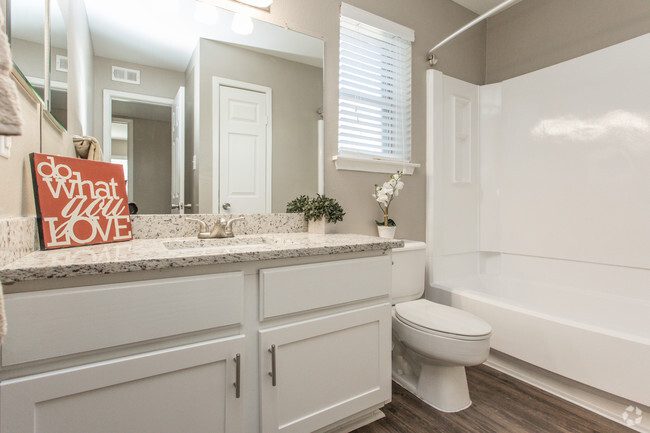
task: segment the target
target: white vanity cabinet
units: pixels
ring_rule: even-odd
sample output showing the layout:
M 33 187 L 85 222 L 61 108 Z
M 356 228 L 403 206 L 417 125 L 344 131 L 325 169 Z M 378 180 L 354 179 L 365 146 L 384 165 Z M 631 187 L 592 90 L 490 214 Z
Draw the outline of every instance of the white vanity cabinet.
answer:
M 242 431 L 242 399 L 237 397 L 237 378 L 243 351 L 243 335 L 222 340 L 210 341 L 75 367 L 4 381 L 0 386 L 0 432 L 7 433 L 95 433 L 137 432 L 142 433 L 215 432 L 234 433 Z
M 259 332 L 259 341 L 261 393 L 261 433 L 295 433 L 314 432 L 358 415 L 371 416 L 372 410 L 382 406 L 391 399 L 391 306 L 388 300 L 391 278 L 390 256 L 375 257 L 269 269 L 260 271 L 260 311 L 263 327 Z M 266 327 L 264 319 L 288 316 L 281 325 Z M 301 319 L 300 315 L 312 311 L 308 319 Z M 321 312 L 315 318 L 313 311 Z
M 146 272 L 120 276 L 128 282 L 111 283 L 98 277 L 104 284 L 76 287 L 62 279 L 58 286 L 44 289 L 36 283 L 26 283 L 4 297 L 10 331 L 1 347 L 0 388 L 0 433 L 275 433 L 344 433 L 382 416 L 379 410 L 391 397 L 391 308 L 390 304 L 391 256 L 382 251 L 333 256 L 255 261 L 195 268 L 206 275 L 192 275 L 193 267 L 163 275 Z

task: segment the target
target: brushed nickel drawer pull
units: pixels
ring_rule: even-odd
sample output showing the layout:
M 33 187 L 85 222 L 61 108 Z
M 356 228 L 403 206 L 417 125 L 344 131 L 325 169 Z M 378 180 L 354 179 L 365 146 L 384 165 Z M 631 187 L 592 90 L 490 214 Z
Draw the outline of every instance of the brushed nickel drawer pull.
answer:
M 235 357 L 234 359 L 236 366 L 236 376 L 234 384 L 233 384 L 235 388 L 236 398 L 240 398 L 241 392 L 241 356 L 238 352 Z
M 277 382 L 276 361 L 276 346 L 271 344 L 271 349 L 270 347 L 269 351 L 271 353 L 272 371 L 268 373 L 271 376 L 272 380 L 272 386 L 276 386 Z

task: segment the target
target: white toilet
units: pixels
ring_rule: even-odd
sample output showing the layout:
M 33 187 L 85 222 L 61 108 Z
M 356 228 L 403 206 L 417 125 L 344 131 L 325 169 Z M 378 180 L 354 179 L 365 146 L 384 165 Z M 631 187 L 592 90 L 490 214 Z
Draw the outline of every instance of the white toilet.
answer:
M 420 298 L 424 290 L 426 243 L 404 240 L 405 247 L 392 250 L 393 263 L 392 300 L 394 305 L 392 323 L 393 335 L 392 376 L 395 381 L 436 409 L 446 412 L 458 412 L 471 406 L 465 370 L 465 366 L 482 364 L 488 357 L 491 326 L 481 319 L 465 311 L 436 303 Z

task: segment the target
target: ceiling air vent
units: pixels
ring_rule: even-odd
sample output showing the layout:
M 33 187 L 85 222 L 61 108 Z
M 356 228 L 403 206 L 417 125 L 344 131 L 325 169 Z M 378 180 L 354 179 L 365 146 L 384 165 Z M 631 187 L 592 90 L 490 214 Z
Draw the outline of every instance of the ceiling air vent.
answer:
M 128 83 L 133 84 L 140 84 L 140 71 L 121 67 L 113 66 L 112 69 L 112 80 L 115 81 Z
M 68 72 L 68 56 L 56 55 L 56 70 L 59 71 L 64 72 Z

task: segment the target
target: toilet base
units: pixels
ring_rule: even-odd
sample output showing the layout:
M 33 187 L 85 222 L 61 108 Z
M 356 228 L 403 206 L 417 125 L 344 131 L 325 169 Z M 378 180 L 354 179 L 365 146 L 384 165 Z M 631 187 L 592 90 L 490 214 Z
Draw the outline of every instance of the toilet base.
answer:
M 464 366 L 454 366 L 426 359 L 407 349 L 401 343 L 395 342 L 392 357 L 392 376 L 393 380 L 425 402 L 436 409 L 445 412 L 458 412 L 471 406 L 465 368 Z
M 448 413 L 461 411 L 471 406 L 471 404 L 465 370 L 465 366 L 452 366 L 429 364 L 424 364 L 421 368 L 415 392 L 417 396 L 430 405 L 439 410 Z

